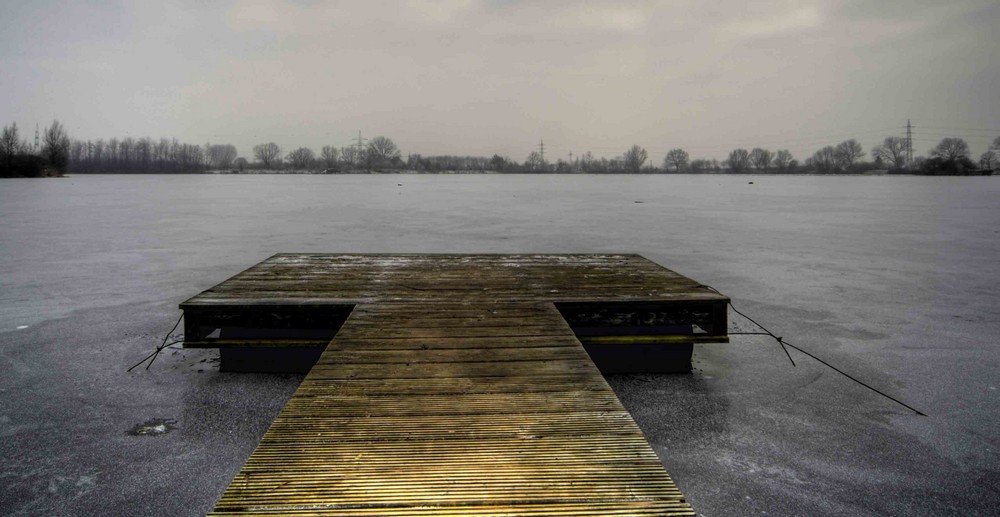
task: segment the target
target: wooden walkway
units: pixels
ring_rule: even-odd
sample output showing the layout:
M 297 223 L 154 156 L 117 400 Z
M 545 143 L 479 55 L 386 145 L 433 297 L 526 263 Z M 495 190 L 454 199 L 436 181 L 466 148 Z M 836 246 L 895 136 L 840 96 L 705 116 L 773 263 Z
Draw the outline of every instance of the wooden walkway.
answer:
M 198 309 L 227 305 L 350 304 L 353 310 L 219 501 L 213 514 L 332 515 L 344 516 L 479 515 L 695 515 L 555 305 L 555 301 L 679 301 L 685 294 L 693 302 L 721 303 L 726 299 L 642 258 L 628 255 L 448 256 L 277 255 L 181 305 L 197 323 Z

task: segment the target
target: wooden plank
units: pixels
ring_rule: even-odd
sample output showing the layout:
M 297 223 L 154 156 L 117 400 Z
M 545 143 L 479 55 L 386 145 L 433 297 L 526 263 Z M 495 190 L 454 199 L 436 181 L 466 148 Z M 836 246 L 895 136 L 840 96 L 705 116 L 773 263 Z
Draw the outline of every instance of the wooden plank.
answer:
M 543 255 L 429 255 L 279 254 L 184 302 L 182 308 L 193 311 L 234 307 L 353 305 L 353 310 L 219 501 L 212 515 L 287 515 L 394 516 L 439 515 L 445 516 L 694 515 L 693 511 L 552 302 L 724 303 L 728 299 L 637 255 L 609 254 Z M 699 336 L 594 336 L 604 346 L 618 340 L 657 343 L 704 339 Z
M 430 415 L 352 416 L 309 418 L 287 416 L 276 419 L 271 427 L 276 431 L 268 438 L 269 442 L 282 442 L 300 443 L 304 438 L 312 440 L 326 439 L 332 442 L 345 443 L 349 441 L 368 443 L 376 436 L 385 441 L 402 441 L 506 439 L 521 439 L 527 437 L 582 436 L 599 435 L 611 438 L 618 435 L 631 436 L 636 432 L 628 424 L 629 416 L 622 412 L 594 411 L 577 411 L 556 413 L 507 413 L 504 418 L 490 420 L 478 415 Z
M 346 255 L 277 255 L 215 287 L 184 302 L 181 307 L 218 304 L 226 301 L 249 304 L 281 304 L 421 302 L 436 299 L 452 303 L 463 298 L 469 303 L 482 301 L 484 295 L 495 296 L 497 300 L 526 301 L 648 300 L 653 299 L 676 300 L 727 301 L 726 297 L 702 287 L 696 282 L 635 255 L 588 255 L 566 256 L 516 255 L 434 255 L 430 256 L 392 255 L 374 257 Z
M 496 348 L 422 349 L 416 354 L 414 349 L 360 349 L 355 346 L 342 346 L 339 341 L 326 348 L 330 353 L 321 357 L 319 364 L 341 365 L 358 364 L 418 364 L 488 362 L 519 361 L 545 361 L 569 359 L 580 359 L 579 353 L 576 346 L 553 346 Z
M 521 361 L 464 363 L 458 367 L 447 368 L 441 367 L 430 369 L 419 363 L 387 365 L 376 364 L 342 365 L 317 364 L 310 372 L 309 377 L 320 379 L 335 379 L 350 380 L 354 379 L 433 378 L 461 377 L 468 378 L 512 376 L 519 374 L 533 375 L 532 376 L 579 372 L 588 372 L 594 367 L 588 356 L 572 361 L 561 361 L 557 363 L 550 361 Z
M 381 335 L 379 328 L 400 324 L 389 310 L 354 312 L 340 331 L 352 339 L 344 342 L 337 336 L 266 434 L 261 443 L 217 504 L 215 515 L 304 512 L 312 514 L 349 515 L 356 510 L 378 515 L 529 515 L 612 514 L 618 510 L 628 515 L 692 515 L 691 510 L 636 426 L 580 346 L 539 347 L 373 350 L 361 347 L 366 334 Z M 554 310 L 549 312 L 551 326 L 534 328 L 568 341 L 576 338 Z M 477 327 L 451 326 L 436 329 L 441 336 L 477 334 Z M 519 325 L 516 318 L 490 319 L 488 329 L 514 329 Z
M 350 338 L 338 339 L 337 346 L 348 347 L 365 347 L 373 350 L 380 349 L 419 349 L 472 348 L 480 349 L 489 348 L 516 348 L 566 346 L 575 346 L 579 344 L 575 337 L 565 336 L 468 337 L 437 336 L 439 337 L 422 337 L 370 338 L 364 339 Z
M 529 377 L 495 377 L 467 378 L 443 377 L 407 379 L 353 379 L 349 385 L 336 380 L 326 381 L 318 378 L 310 379 L 310 383 L 301 386 L 298 391 L 304 395 L 314 392 L 325 393 L 334 387 L 341 393 L 349 394 L 357 392 L 369 394 L 373 396 L 384 394 L 417 394 L 512 393 L 531 393 L 577 389 L 584 390 L 604 389 L 603 379 L 599 381 L 587 376 L 569 373 L 560 373 L 543 376 Z

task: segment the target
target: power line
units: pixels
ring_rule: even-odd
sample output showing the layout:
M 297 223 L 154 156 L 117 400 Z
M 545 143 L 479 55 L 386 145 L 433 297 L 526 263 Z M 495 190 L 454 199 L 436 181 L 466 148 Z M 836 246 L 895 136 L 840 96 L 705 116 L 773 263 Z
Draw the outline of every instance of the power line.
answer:
M 948 127 L 926 126 L 921 126 L 928 129 L 932 129 L 948 131 L 971 132 L 984 132 L 995 133 L 1000 134 L 1000 129 L 972 128 L 952 128 Z

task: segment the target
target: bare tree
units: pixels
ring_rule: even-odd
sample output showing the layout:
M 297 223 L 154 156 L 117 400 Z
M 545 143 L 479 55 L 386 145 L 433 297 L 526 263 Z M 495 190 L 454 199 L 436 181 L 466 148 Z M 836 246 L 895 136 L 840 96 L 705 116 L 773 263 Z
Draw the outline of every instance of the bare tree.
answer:
M 689 160 L 689 154 L 682 149 L 677 148 L 669 151 L 664 158 L 664 168 L 674 167 L 676 172 L 680 172 L 682 167 L 687 167 Z
M 130 171 L 135 171 L 134 162 L 134 157 L 135 139 L 129 136 L 124 137 L 119 144 L 119 152 L 120 162 L 123 168 Z
M 255 158 L 261 162 L 265 168 L 270 168 L 276 159 L 280 157 L 281 151 L 280 147 L 275 142 L 270 142 L 265 144 L 261 144 L 254 146 L 253 151 Z
M 637 145 L 634 145 L 624 153 L 623 157 L 624 167 L 634 173 L 639 173 L 643 164 L 644 164 L 648 157 L 647 151 L 643 148 Z
M 310 149 L 303 146 L 288 153 L 287 159 L 291 162 L 296 169 L 305 169 L 309 167 L 314 158 L 314 152 Z
M 835 148 L 832 146 L 827 146 L 815 152 L 811 160 L 812 165 L 816 168 L 817 172 L 824 173 L 833 173 L 838 172 L 839 168 Z
M 988 170 L 992 170 L 1000 167 L 1000 151 L 993 149 L 989 149 L 981 155 L 979 162 L 980 168 Z
M 750 152 L 749 157 L 750 163 L 759 171 L 767 172 L 770 165 L 773 159 L 773 154 L 768 150 L 760 148 L 755 148 Z
M 154 144 L 154 160 L 156 168 L 161 171 L 166 170 L 170 165 L 170 141 L 165 138 L 160 138 L 158 142 Z M 95 147 L 103 142 L 99 140 L 95 143 Z
M 73 162 L 78 163 L 82 161 L 86 158 L 86 144 L 82 141 L 73 139 L 71 143 L 70 150 L 70 162 L 73 163 Z
M 542 159 L 541 154 L 537 151 L 532 151 L 525 160 L 524 165 L 527 169 L 533 171 L 538 170 L 542 170 L 544 167 L 544 162 Z
M 119 156 L 119 141 L 116 137 L 112 137 L 108 142 L 106 148 L 107 162 L 112 169 L 118 168 Z M 173 157 L 174 154 L 171 148 L 171 154 Z M 173 144 L 177 144 L 175 140 Z
M 980 160 L 980 168 L 991 170 L 1000 168 L 1000 135 L 993 140 L 993 141 L 986 152 L 981 155 Z
M 370 140 L 367 148 L 366 157 L 366 161 L 369 166 L 383 166 L 387 165 L 394 160 L 400 158 L 400 152 L 392 140 L 383 136 L 377 136 Z
M 354 165 L 356 165 L 361 162 L 361 157 L 358 148 L 353 146 L 349 146 L 347 147 L 342 147 L 340 151 L 341 157 L 344 162 Z
M 728 166 L 731 171 L 735 173 L 741 173 L 746 171 L 750 164 L 750 153 L 744 149 L 740 148 L 734 150 L 729 153 L 728 162 Z
M 506 168 L 510 160 L 495 153 L 488 163 L 489 170 L 501 172 Z
M 696 173 L 702 173 L 711 171 L 713 167 L 711 160 L 705 159 L 697 159 L 690 161 L 689 168 L 691 172 Z
M 0 136 L 0 157 L 3 161 L 4 165 L 6 171 L 10 171 L 13 167 L 13 162 L 16 155 L 20 153 L 21 149 L 21 143 L 16 122 L 4 127 Z
M 336 166 L 338 158 L 338 152 L 336 147 L 332 146 L 323 146 L 321 150 L 320 156 L 324 163 L 327 168 L 332 168 Z
M 63 172 L 68 164 L 69 158 L 70 140 L 63 126 L 55 119 L 50 126 L 45 129 L 43 136 L 43 155 L 50 165 Z
M 790 165 L 793 160 L 793 157 L 789 150 L 778 150 L 775 155 L 773 162 L 774 166 L 781 172 L 786 172 L 789 168 Z
M 136 143 L 136 154 L 140 169 L 144 171 L 148 171 L 152 162 L 152 146 L 153 148 L 152 140 L 148 137 L 140 138 Z
M 970 153 L 968 145 L 963 139 L 957 138 L 944 138 L 936 147 L 930 150 L 931 157 L 937 157 L 947 161 L 954 161 L 960 158 L 968 158 Z
M 856 139 L 850 139 L 837 145 L 835 149 L 835 155 L 839 166 L 846 170 L 848 169 L 864 156 L 864 153 L 861 145 Z
M 230 144 L 220 145 L 210 145 L 206 144 L 206 160 L 209 166 L 220 169 L 226 169 L 231 167 L 238 154 L 236 147 Z
M 874 147 L 871 152 L 873 158 L 890 164 L 896 168 L 900 168 L 905 165 L 906 157 L 906 140 L 901 137 L 888 137 L 884 139 L 883 143 Z

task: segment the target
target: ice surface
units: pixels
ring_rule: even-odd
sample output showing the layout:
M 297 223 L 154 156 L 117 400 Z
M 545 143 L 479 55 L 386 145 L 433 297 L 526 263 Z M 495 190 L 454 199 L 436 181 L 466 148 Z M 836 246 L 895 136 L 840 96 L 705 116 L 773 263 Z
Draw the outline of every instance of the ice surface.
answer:
M 791 368 L 778 346 L 759 337 L 734 337 L 732 344 L 697 346 L 693 375 L 612 377 L 615 388 L 694 507 L 704 515 L 844 515 L 989 514 L 1000 506 L 1000 397 L 997 390 L 1000 324 L 1000 178 L 701 176 L 196 176 L 79 176 L 60 179 L 0 180 L 0 306 L 0 504 L 6 514 L 202 514 L 211 508 L 297 383 L 300 377 L 219 373 L 211 351 L 181 351 L 161 356 L 151 370 L 124 371 L 156 346 L 178 316 L 177 303 L 277 252 L 636 252 L 731 295 L 738 307 L 787 338 L 930 414 L 919 418 L 793 352 L 799 367 Z M 125 434 L 136 423 L 154 418 L 174 419 L 179 429 L 150 441 Z

